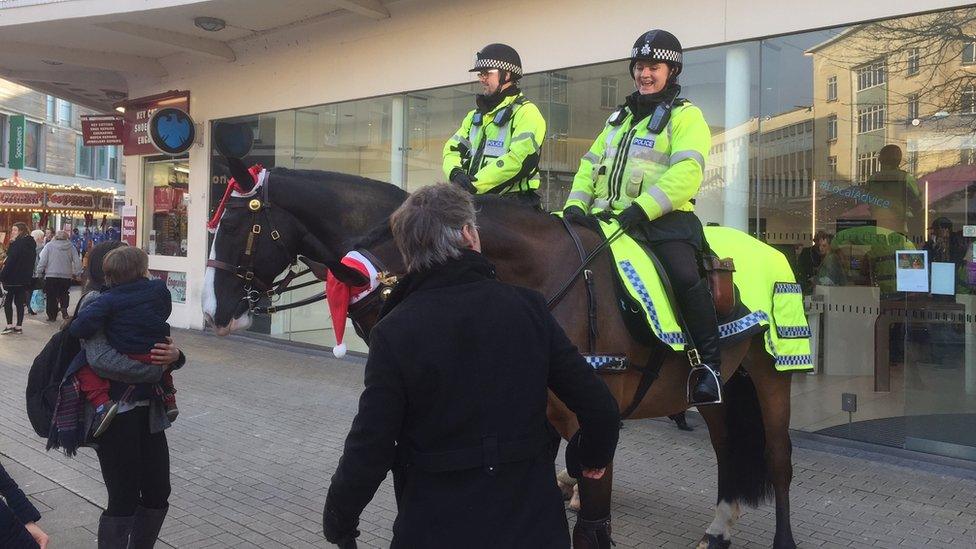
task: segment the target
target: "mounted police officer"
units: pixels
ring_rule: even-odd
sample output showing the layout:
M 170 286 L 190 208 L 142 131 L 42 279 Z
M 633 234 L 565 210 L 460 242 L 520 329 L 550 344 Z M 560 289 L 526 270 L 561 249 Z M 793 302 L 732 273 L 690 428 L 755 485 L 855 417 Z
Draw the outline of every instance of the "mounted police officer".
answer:
M 512 47 L 504 44 L 489 44 L 477 53 L 475 64 L 469 72 L 477 72 L 484 92 L 476 97 L 477 108 L 467 114 L 458 130 L 445 144 L 443 152 L 443 172 L 450 181 L 473 194 L 502 194 L 538 207 L 540 200 L 536 192 L 540 184 L 538 167 L 542 144 L 545 137 L 546 124 L 539 110 L 518 88 L 517 83 L 523 74 L 520 57 Z
M 702 224 L 694 213 L 692 200 L 701 185 L 705 160 L 711 144 L 709 128 L 699 108 L 679 96 L 678 77 L 682 69 L 682 47 L 675 36 L 665 30 L 651 30 L 641 35 L 635 43 L 630 56 L 630 71 L 637 89 L 608 120 L 604 129 L 582 159 L 564 210 L 564 215 L 571 219 L 594 213 L 605 220 L 613 215 L 625 231 L 653 251 L 663 265 L 674 291 L 679 311 L 701 363 L 689 380 L 689 398 L 692 405 L 721 402 L 719 330 L 711 293 L 702 271 L 702 252 L 705 247 Z M 698 362 L 691 352 L 692 365 Z

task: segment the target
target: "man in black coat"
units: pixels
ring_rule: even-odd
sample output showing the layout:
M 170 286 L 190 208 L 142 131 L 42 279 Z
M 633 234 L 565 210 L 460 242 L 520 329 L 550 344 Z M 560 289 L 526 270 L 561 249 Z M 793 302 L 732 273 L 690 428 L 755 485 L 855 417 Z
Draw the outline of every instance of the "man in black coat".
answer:
M 577 415 L 581 426 L 573 450 L 587 478 L 600 478 L 613 456 L 619 432 L 619 408 L 609 391 L 582 358 L 547 309 L 542 294 L 496 281 L 492 265 L 481 254 L 472 198 L 455 186 L 437 185 L 418 190 L 391 217 L 392 230 L 408 272 L 389 297 L 379 323 L 371 331 L 364 391 L 327 498 L 322 522 L 327 540 L 345 546 L 355 539 L 360 514 L 391 469 L 399 511 L 393 529 L 392 547 L 445 547 L 568 548 L 570 543 L 562 496 L 556 484 L 546 411 L 549 388 Z
M 33 279 L 36 256 L 36 243 L 29 233 L 27 225 L 22 222 L 17 222 L 12 227 L 10 236 L 11 240 L 7 250 L 7 254 L 3 267 L 0 271 L 0 280 L 7 294 L 4 299 L 4 310 L 6 318 L 6 327 L 0 334 L 21 334 L 24 314 L 29 294 L 29 290 L 33 289 Z M 15 305 L 17 310 L 16 325 L 13 325 L 13 309 Z

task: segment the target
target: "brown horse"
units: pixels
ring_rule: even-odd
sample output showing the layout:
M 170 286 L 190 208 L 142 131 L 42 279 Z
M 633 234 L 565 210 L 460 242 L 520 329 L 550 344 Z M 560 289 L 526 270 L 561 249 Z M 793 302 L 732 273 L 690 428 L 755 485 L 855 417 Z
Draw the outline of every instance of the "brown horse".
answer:
M 252 260 L 254 277 L 269 282 L 300 255 L 328 264 L 338 278 L 344 275 L 339 255 L 352 248 L 366 249 L 393 271 L 401 270 L 401 261 L 389 235 L 384 219 L 407 195 L 384 183 L 335 174 L 275 169 L 263 192 L 273 205 L 260 216 L 241 206 L 249 199 L 232 199 L 215 237 L 210 259 L 239 267 L 249 231 L 255 220 L 266 225 L 257 236 Z M 773 358 L 765 351 L 760 334 L 723 349 L 723 379 L 727 379 L 724 404 L 701 408 L 718 461 L 718 494 L 715 516 L 698 545 L 702 548 L 729 547 L 732 527 L 742 504 L 756 506 L 773 490 L 776 507 L 775 548 L 795 548 L 789 517 L 789 486 L 792 478 L 791 443 L 788 432 L 790 409 L 790 375 L 776 371 Z M 578 251 L 559 219 L 502 199 L 478 198 L 479 226 L 484 254 L 495 264 L 499 280 L 535 289 L 548 297 L 555 293 L 579 267 Z M 640 342 L 632 336 L 617 305 L 612 261 L 606 253 L 592 263 L 597 299 L 597 353 L 625 354 L 632 365 L 644 365 L 663 360 L 659 376 L 627 419 L 658 417 L 683 411 L 687 406 L 685 391 L 689 366 L 686 357 L 649 338 Z M 250 286 L 228 269 L 208 269 L 205 305 L 207 316 L 219 331 L 245 324 Z M 583 348 L 588 339 L 587 298 L 582 284 L 576 284 L 552 311 L 571 339 Z M 598 520 L 610 515 L 612 465 L 600 481 L 584 479 L 580 483 L 581 519 Z M 638 368 L 630 367 L 625 372 L 601 375 L 624 411 L 631 404 L 643 375 Z M 550 398 L 550 420 L 564 438 L 569 438 L 578 428 L 575 418 L 557 399 Z M 605 546 L 606 536 L 587 537 L 578 524 L 574 532 L 575 547 Z M 376 308 L 357 312 L 356 327 L 367 336 Z M 582 227 L 579 232 L 584 247 L 590 251 L 598 246 L 602 237 Z M 240 165 L 234 169 L 235 179 L 250 181 Z M 355 210 L 366 203 L 377 218 Z M 368 224 L 377 223 L 379 228 L 364 236 Z M 281 236 L 276 244 L 267 235 L 273 231 Z

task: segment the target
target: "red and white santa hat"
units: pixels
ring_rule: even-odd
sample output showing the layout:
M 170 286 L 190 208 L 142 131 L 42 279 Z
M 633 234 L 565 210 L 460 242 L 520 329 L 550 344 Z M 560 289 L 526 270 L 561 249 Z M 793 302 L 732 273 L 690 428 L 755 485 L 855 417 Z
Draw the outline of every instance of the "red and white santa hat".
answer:
M 378 287 L 377 270 L 367 258 L 358 252 L 352 250 L 342 258 L 341 263 L 361 273 L 370 281 L 362 286 L 351 286 L 335 278 L 330 270 L 327 275 L 326 286 L 327 297 L 337 345 L 333 348 L 333 353 L 336 358 L 341 358 L 346 355 L 347 347 L 343 341 L 349 306 L 357 302 L 365 297 Z

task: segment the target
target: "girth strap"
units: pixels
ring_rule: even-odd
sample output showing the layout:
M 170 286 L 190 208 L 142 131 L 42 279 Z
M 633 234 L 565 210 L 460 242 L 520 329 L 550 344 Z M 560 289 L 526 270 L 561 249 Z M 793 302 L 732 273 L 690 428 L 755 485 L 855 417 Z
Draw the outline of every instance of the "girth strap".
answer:
M 658 378 L 665 356 L 669 354 L 658 348 L 658 352 L 654 352 L 650 353 L 647 364 L 642 368 L 638 368 L 641 373 L 641 378 L 635 391 L 632 401 L 620 415 L 620 419 L 628 419 L 637 409 L 653 383 Z M 636 367 L 631 361 L 630 366 Z

